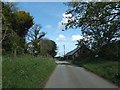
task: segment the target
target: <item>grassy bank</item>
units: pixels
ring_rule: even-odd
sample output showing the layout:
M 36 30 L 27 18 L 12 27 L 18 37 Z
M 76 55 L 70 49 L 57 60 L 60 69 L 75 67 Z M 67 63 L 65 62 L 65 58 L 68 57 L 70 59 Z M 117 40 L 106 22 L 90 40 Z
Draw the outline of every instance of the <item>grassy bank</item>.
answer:
M 107 79 L 114 83 L 115 83 L 115 84 L 120 86 L 120 74 L 118 70 L 118 61 L 108 61 L 100 59 L 95 59 L 91 60 L 87 59 L 88 60 L 85 60 L 74 62 L 73 63 L 83 67 L 95 73 L 100 76 L 102 76 L 102 77 Z
M 2 74 L 3 88 L 42 88 L 44 85 L 46 81 L 50 75 L 53 71 L 55 67 L 55 63 L 53 59 L 49 58 L 40 57 L 26 56 L 20 56 L 15 59 L 17 60 L 12 60 L 12 58 L 4 57 L 3 56 L 3 60 L 2 69 L 3 69 Z

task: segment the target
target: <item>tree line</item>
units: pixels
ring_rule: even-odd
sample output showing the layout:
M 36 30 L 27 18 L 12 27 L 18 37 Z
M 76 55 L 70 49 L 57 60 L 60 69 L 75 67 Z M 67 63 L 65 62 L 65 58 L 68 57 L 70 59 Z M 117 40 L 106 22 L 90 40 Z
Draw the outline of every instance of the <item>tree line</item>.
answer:
M 49 56 L 53 57 L 57 54 L 56 53 L 57 46 L 55 42 L 43 37 L 47 34 L 45 32 L 41 32 L 41 26 L 39 24 L 35 24 L 34 21 L 34 17 L 29 14 L 31 13 L 21 10 L 20 11 L 17 7 L 17 4 L 15 3 L 6 2 L 2 2 L 2 39 L 1 37 L 0 43 L 2 43 L 2 52 L 3 56 L 5 54 L 13 55 L 15 58 L 17 54 L 18 55 L 29 54 L 37 56 Z
M 82 34 L 84 39 L 78 40 L 78 45 L 85 45 L 89 48 L 96 54 L 97 54 L 102 57 L 109 59 L 117 58 L 117 60 L 120 58 L 118 54 L 120 53 L 120 2 L 71 2 L 69 3 L 65 3 L 66 5 L 70 7 L 70 9 L 66 11 L 66 14 L 71 14 L 71 17 L 68 18 L 68 23 L 65 24 L 65 30 L 69 29 L 70 28 L 81 28 Z

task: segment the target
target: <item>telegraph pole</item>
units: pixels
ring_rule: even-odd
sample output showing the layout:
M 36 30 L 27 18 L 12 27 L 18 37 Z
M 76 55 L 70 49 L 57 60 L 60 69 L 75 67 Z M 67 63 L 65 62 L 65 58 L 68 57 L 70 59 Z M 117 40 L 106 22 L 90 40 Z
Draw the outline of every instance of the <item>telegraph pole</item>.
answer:
M 64 51 L 64 57 L 65 55 L 65 45 L 63 45 Z

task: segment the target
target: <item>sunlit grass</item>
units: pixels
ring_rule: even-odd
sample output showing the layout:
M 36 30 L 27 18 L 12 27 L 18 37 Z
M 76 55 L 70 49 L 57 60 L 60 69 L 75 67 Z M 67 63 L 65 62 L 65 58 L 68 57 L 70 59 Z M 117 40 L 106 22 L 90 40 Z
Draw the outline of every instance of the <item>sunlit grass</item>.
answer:
M 16 60 L 12 60 L 12 58 L 8 58 L 4 57 L 6 58 L 3 57 L 3 62 L 2 66 L 3 70 L 2 75 L 3 88 L 39 88 L 43 87 L 46 81 L 54 69 L 55 67 L 55 63 L 53 59 L 49 58 L 40 57 L 26 56 L 19 56 L 21 57 L 17 57 Z

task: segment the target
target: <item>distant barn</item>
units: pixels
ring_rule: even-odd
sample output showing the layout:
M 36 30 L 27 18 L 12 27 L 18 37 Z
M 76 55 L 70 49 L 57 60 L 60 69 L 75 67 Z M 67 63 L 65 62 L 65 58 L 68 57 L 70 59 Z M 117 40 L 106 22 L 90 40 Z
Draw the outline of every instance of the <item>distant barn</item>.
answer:
M 91 51 L 92 50 L 88 49 L 84 44 L 83 46 L 75 48 L 75 49 L 67 53 L 64 57 L 66 59 L 73 60 L 77 60 L 78 59 L 79 60 L 84 58 L 90 55 Z

